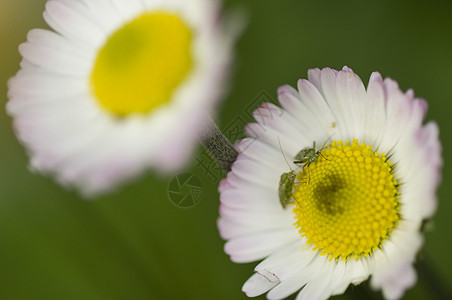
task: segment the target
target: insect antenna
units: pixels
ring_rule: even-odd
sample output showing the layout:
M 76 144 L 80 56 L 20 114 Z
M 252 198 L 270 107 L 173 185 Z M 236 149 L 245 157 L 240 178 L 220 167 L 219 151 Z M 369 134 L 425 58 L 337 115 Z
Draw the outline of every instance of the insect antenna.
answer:
M 334 135 L 331 135 L 324 143 L 322 147 L 318 150 L 318 154 L 324 158 L 324 159 L 328 160 L 330 160 L 326 158 L 321 152 L 321 150 L 325 148 L 325 146 L 327 143 Z M 314 144 L 315 146 L 315 142 L 314 140 Z
M 288 160 L 287 160 L 282 148 L 279 136 L 278 137 L 278 141 L 280 149 L 281 152 L 283 156 L 286 163 L 290 170 L 294 172 L 294 171 L 290 166 L 288 162 Z
M 323 157 L 325 160 L 330 160 L 326 158 L 320 151 L 319 149 L 319 155 Z
M 306 172 L 308 176 L 308 179 L 307 184 L 310 184 L 310 178 L 309 167 L 311 163 L 309 162 L 307 163 L 305 163 L 303 167 L 303 171 L 304 173 L 304 169 L 307 168 L 307 172 Z

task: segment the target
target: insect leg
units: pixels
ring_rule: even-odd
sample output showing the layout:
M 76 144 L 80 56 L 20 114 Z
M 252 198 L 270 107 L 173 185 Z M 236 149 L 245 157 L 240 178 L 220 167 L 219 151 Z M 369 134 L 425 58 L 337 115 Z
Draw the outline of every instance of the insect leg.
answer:
M 307 172 L 306 172 L 308 176 L 308 185 L 310 182 L 310 177 L 309 168 L 310 162 L 307 162 L 303 167 L 303 173 L 305 170 L 305 168 L 307 168 Z
M 319 155 L 323 157 L 324 159 L 328 160 L 330 159 L 327 159 L 319 150 Z

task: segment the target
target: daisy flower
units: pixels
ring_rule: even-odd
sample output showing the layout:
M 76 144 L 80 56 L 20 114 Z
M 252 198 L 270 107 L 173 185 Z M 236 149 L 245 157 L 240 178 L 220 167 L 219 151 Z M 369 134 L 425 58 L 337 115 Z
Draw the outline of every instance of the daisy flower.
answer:
M 194 147 L 197 134 L 204 125 L 205 115 L 211 114 L 223 92 L 235 35 L 225 25 L 220 16 L 220 2 L 212 0 L 51 0 L 46 3 L 44 18 L 53 30 L 33 29 L 28 34 L 27 41 L 18 48 L 23 58 L 20 71 L 9 81 L 7 110 L 13 118 L 17 136 L 29 152 L 31 169 L 52 175 L 62 184 L 79 188 L 83 193 L 90 194 L 106 191 L 122 181 L 138 174 L 148 167 L 164 172 L 176 172 L 186 163 Z
M 423 125 L 428 104 L 422 99 L 415 98 L 412 89 L 403 94 L 395 81 L 388 79 L 383 80 L 379 73 L 372 73 L 366 90 L 360 78 L 345 66 L 341 71 L 330 69 L 313 69 L 308 72 L 308 80 L 298 80 L 298 91 L 290 86 L 283 86 L 277 91 L 281 107 L 265 103 L 254 112 L 257 123 L 247 124 L 246 131 L 250 137 L 239 142 L 237 146 L 240 153 L 226 179 L 222 181 L 219 188 L 221 200 L 219 226 L 222 237 L 228 240 L 224 249 L 234 262 L 241 263 L 264 259 L 243 287 L 243 291 L 251 297 L 266 293 L 269 299 L 281 299 L 299 291 L 297 299 L 325 299 L 343 293 L 350 284 L 356 285 L 371 277 L 370 284 L 373 289 L 382 291 L 386 299 L 398 299 L 417 281 L 413 263 L 423 243 L 421 228 L 423 220 L 431 218 L 437 206 L 436 189 L 439 183 L 442 160 L 437 125 L 433 122 Z M 290 186 L 289 199 L 279 198 L 279 185 Z M 284 158 L 283 153 L 290 164 L 290 169 Z M 289 178 L 291 174 L 295 174 L 292 182 Z

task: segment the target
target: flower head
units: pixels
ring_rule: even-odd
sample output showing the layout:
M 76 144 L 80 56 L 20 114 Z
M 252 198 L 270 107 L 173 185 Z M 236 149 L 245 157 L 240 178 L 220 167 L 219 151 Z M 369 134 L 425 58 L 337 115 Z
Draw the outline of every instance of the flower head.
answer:
M 18 48 L 22 56 L 21 69 L 9 82 L 7 111 L 13 117 L 17 136 L 26 147 L 31 158 L 31 167 L 40 172 L 53 174 L 61 184 L 74 186 L 89 194 L 102 192 L 150 167 L 165 172 L 177 171 L 186 163 L 194 147 L 197 135 L 204 125 L 204 115 L 212 113 L 223 92 L 235 34 L 226 31 L 219 16 L 219 1 L 201 0 L 142 1 L 138 0 L 93 1 L 89 0 L 49 0 L 43 17 L 55 31 L 36 29 L 30 31 L 26 42 Z
M 425 100 L 414 98 L 413 90 L 403 93 L 392 79 L 383 79 L 379 73 L 372 73 L 367 90 L 359 77 L 345 66 L 342 71 L 311 69 L 308 74 L 309 80 L 298 80 L 298 91 L 289 86 L 283 86 L 277 91 L 281 108 L 266 102 L 254 112 L 257 123 L 248 124 L 246 130 L 250 137 L 239 142 L 237 146 L 240 153 L 229 174 L 219 185 L 221 201 L 219 227 L 222 237 L 228 240 L 224 248 L 234 262 L 249 262 L 265 258 L 255 269 L 256 273 L 244 284 L 243 290 L 249 297 L 267 293 L 268 299 L 281 299 L 301 289 L 296 299 L 324 299 L 344 292 L 350 284 L 357 285 L 371 276 L 371 287 L 381 289 L 386 299 L 400 298 L 405 290 L 416 283 L 416 274 L 412 265 L 423 242 L 421 231 L 422 222 L 432 216 L 437 206 L 436 189 L 439 183 L 442 160 L 437 125 L 433 122 L 423 125 L 427 106 Z M 291 187 L 288 193 L 283 192 L 287 186 Z

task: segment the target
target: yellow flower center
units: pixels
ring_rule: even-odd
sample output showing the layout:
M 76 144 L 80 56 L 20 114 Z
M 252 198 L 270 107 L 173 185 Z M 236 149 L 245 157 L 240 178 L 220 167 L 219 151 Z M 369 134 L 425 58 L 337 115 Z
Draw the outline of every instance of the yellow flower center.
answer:
M 99 52 L 90 78 L 92 92 L 101 107 L 118 116 L 124 116 L 134 113 L 146 114 L 155 108 L 169 101 L 174 91 L 186 77 L 192 66 L 191 44 L 192 40 L 192 33 L 185 23 L 177 15 L 161 12 L 143 14 L 113 33 Z
M 386 156 L 372 151 L 372 147 L 364 144 L 355 139 L 352 143 L 339 141 L 335 141 L 323 149 L 318 154 L 318 160 L 307 165 L 299 173 L 300 185 L 295 187 L 295 212 L 297 220 L 295 224 L 299 229 L 301 236 L 305 236 L 310 244 L 314 245 L 314 250 L 319 250 L 321 255 L 327 255 L 331 258 L 346 260 L 352 257 L 358 258 L 372 254 L 390 234 L 395 227 L 399 218 L 399 209 L 397 183 L 392 173 L 393 166 Z

